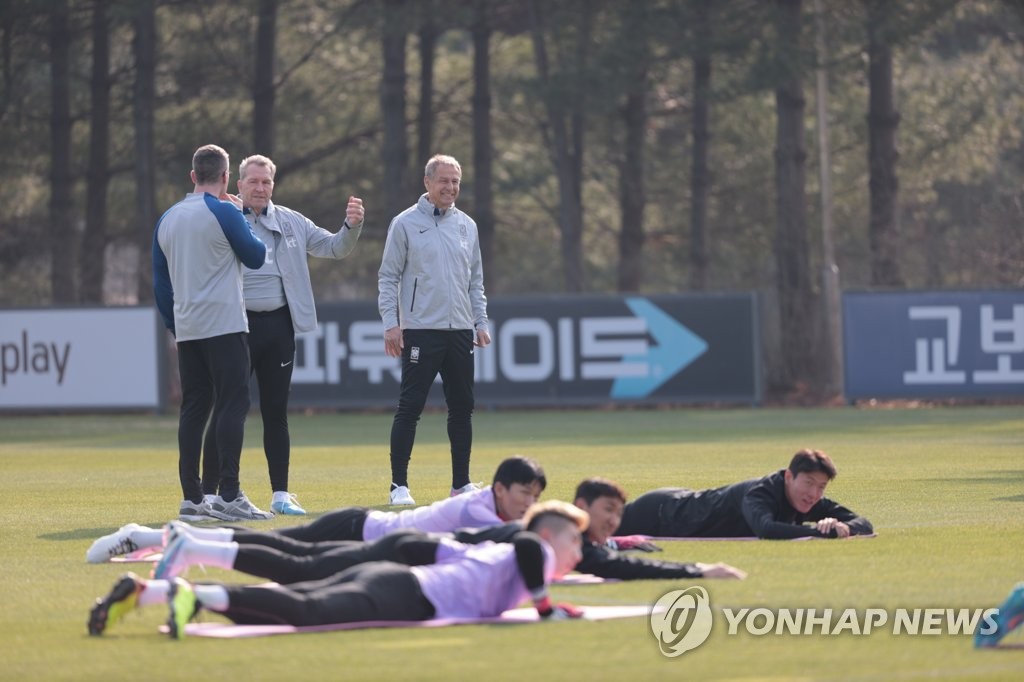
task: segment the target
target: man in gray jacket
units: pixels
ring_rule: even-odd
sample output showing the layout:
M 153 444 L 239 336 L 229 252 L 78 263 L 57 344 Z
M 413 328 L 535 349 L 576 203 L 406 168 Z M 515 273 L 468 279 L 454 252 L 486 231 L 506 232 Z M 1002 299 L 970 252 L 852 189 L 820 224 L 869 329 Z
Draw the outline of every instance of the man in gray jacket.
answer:
M 182 394 L 178 429 L 179 477 L 184 497 L 178 515 L 187 520 L 208 518 L 215 510 L 224 515 L 217 518 L 264 518 L 270 516 L 254 507 L 239 487 L 239 464 L 246 418 L 250 405 L 248 388 L 249 350 L 247 340 L 248 326 L 242 294 L 242 265 L 259 269 L 265 261 L 266 245 L 255 237 L 240 211 L 242 202 L 226 193 L 229 175 L 229 157 L 225 150 L 215 145 L 205 145 L 194 152 L 191 175 L 195 190 L 165 212 L 155 227 L 152 251 L 155 300 L 166 326 L 175 335 Z M 200 481 L 199 466 L 204 427 L 212 407 L 217 417 L 209 426 L 221 456 L 214 470 L 220 495 L 205 499 Z
M 259 386 L 261 415 L 263 419 L 263 441 L 272 492 L 271 510 L 277 514 L 302 515 L 306 513 L 289 489 L 290 438 L 287 412 L 295 352 L 295 334 L 312 331 L 318 327 L 307 256 L 340 259 L 350 254 L 355 247 L 363 226 L 364 208 L 361 198 L 349 197 L 344 222 L 336 233 L 323 229 L 298 212 L 271 202 L 276 166 L 267 156 L 255 155 L 241 161 L 237 185 L 245 216 L 254 234 L 266 244 L 266 260 L 258 269 L 243 268 L 243 284 L 246 313 L 248 318 L 251 367 Z M 203 479 L 204 493 L 211 496 L 217 490 L 218 447 L 212 431 L 208 431 L 204 449 Z
M 440 373 L 448 409 L 448 430 L 452 462 L 452 495 L 478 489 L 469 479 L 469 464 L 472 442 L 471 418 L 474 407 L 474 346 L 483 347 L 490 343 L 479 241 L 476 222 L 454 206 L 460 190 L 461 166 L 454 157 L 437 154 L 426 163 L 424 182 L 426 191 L 413 206 L 396 216 L 390 225 L 379 272 L 379 311 L 383 321 L 385 350 L 389 356 L 402 358 L 401 390 L 390 438 L 392 479 L 389 503 L 395 505 L 415 505 L 408 486 L 408 468 L 417 424 L 434 379 Z

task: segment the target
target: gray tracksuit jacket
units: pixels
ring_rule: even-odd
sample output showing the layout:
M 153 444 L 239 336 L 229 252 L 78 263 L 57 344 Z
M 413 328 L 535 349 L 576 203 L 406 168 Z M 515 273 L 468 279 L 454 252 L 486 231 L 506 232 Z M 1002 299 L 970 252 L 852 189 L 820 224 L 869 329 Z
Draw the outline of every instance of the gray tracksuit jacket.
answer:
M 336 234 L 316 225 L 306 217 L 294 210 L 268 202 L 267 210 L 257 215 L 247 209 L 244 216 L 250 225 L 259 224 L 275 234 L 277 264 L 282 276 L 283 285 L 295 332 L 300 333 L 312 331 L 317 328 L 317 316 L 306 254 L 316 257 L 342 259 L 353 251 L 360 236 L 363 224 L 351 228 L 346 221 Z M 243 278 L 254 271 L 244 267 Z
M 488 324 L 478 232 L 475 222 L 467 215 L 453 206 L 442 215 L 435 215 L 435 208 L 424 193 L 417 203 L 394 218 L 389 228 L 378 279 L 378 306 L 385 330 L 398 326 L 404 329 L 465 330 L 488 330 Z
M 258 268 L 265 262 L 266 250 L 264 243 L 255 237 L 238 208 L 207 193 L 192 192 L 165 212 L 155 227 L 152 249 L 155 300 L 166 325 L 180 342 L 189 341 L 248 331 L 247 315 L 244 310 L 241 265 Z

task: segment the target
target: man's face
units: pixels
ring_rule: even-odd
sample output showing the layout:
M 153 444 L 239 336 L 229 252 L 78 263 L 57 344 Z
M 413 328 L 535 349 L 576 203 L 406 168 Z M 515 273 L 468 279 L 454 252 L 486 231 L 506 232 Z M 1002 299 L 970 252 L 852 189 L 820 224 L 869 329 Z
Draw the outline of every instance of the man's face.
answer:
M 454 166 L 441 164 L 435 167 L 433 176 L 423 178 L 429 201 L 436 207 L 442 209 L 448 209 L 454 204 L 459 194 L 461 174 Z
M 567 524 L 560 531 L 553 531 L 548 528 L 541 529 L 539 535 L 551 546 L 555 553 L 555 560 L 554 579 L 559 579 L 573 570 L 582 558 L 582 541 L 580 532 L 575 526 Z
M 245 176 L 239 179 L 237 183 L 238 192 L 243 202 L 244 206 L 257 213 L 261 212 L 267 207 L 272 195 L 274 184 L 274 180 L 269 168 L 265 166 L 251 163 L 246 167 Z
M 621 522 L 624 504 L 621 500 L 616 497 L 600 496 L 588 505 L 583 498 L 578 498 L 574 504 L 579 508 L 589 513 L 590 523 L 587 533 L 589 539 L 599 544 L 605 543 L 609 537 L 613 536 Z
M 502 483 L 498 482 L 493 485 L 492 489 L 495 499 L 495 505 L 498 516 L 505 521 L 521 520 L 529 507 L 538 501 L 542 491 L 540 483 L 535 481 L 530 484 L 514 483 L 507 487 Z
M 805 514 L 823 498 L 825 490 L 829 482 L 827 474 L 820 472 L 802 472 L 794 476 L 790 470 L 786 469 L 784 474 L 785 482 L 785 495 L 791 506 L 800 513 Z

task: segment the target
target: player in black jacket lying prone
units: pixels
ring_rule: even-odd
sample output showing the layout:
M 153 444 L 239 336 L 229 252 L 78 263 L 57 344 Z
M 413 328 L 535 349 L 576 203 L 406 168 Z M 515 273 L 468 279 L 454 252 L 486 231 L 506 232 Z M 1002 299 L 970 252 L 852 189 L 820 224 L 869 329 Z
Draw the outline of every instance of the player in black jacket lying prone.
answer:
M 845 538 L 856 535 L 873 534 L 873 527 L 868 520 L 824 496 L 825 488 L 836 476 L 836 468 L 828 455 L 819 450 L 803 449 L 795 454 L 787 468 L 763 477 L 707 490 L 695 491 L 683 488 L 664 488 L 647 492 L 625 506 L 618 533 L 625 535 L 639 534 L 657 537 L 743 537 L 756 536 L 763 539 L 793 539 L 803 537 Z

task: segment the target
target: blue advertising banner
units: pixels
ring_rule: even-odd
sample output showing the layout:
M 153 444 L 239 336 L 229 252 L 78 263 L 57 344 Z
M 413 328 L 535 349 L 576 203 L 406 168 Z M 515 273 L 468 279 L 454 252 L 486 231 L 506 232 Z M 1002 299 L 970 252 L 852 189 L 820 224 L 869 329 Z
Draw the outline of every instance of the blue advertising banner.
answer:
M 489 301 L 492 345 L 475 351 L 477 406 L 589 405 L 610 403 L 645 404 L 694 402 L 757 403 L 760 397 L 755 305 L 752 293 L 715 295 L 630 297 L 612 296 L 501 298 Z M 400 381 L 400 362 L 384 354 L 382 325 L 374 302 L 326 304 L 318 309 L 321 329 L 298 337 L 291 407 L 388 407 L 397 404 Z M 431 405 L 444 404 L 441 388 L 431 391 Z
M 976 292 L 848 293 L 843 295 L 845 376 L 845 392 L 848 399 L 893 398 L 1024 397 L 1024 291 L 980 291 Z

